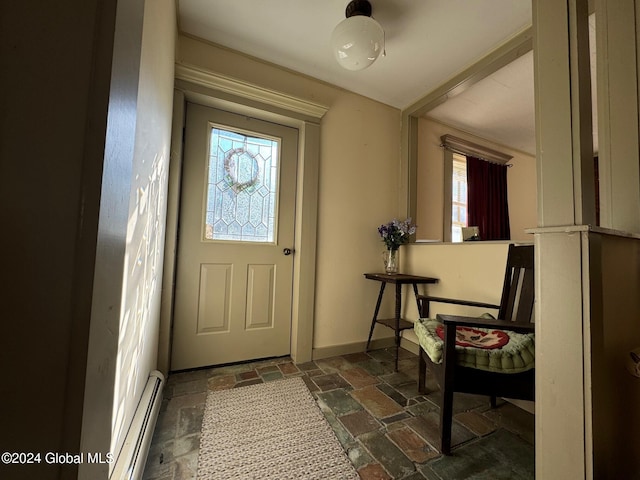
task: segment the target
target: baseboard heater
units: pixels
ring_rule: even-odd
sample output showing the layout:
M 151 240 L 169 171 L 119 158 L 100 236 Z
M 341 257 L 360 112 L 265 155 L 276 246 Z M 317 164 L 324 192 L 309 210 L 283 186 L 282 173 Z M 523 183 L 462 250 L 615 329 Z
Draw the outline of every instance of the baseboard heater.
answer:
M 140 480 L 142 477 L 156 422 L 162 401 L 162 393 L 165 379 L 160 371 L 152 371 L 150 375 L 135 413 L 134 417 L 109 480 Z

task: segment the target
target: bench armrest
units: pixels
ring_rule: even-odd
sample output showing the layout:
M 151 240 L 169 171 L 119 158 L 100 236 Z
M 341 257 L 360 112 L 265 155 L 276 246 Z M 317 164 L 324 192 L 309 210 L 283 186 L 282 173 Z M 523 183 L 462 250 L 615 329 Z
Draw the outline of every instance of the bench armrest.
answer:
M 431 302 L 452 304 L 484 308 L 499 309 L 499 305 L 492 304 L 488 303 L 465 300 L 431 296 L 425 295 L 419 295 L 418 299 L 420 306 L 420 316 L 424 318 L 429 318 L 429 307 Z
M 493 328 L 514 331 L 520 333 L 535 333 L 535 323 L 525 323 L 515 322 L 498 319 L 490 319 L 475 317 L 470 317 L 451 315 L 446 315 L 438 314 L 436 319 L 446 325 L 453 324 L 463 326 L 486 328 Z

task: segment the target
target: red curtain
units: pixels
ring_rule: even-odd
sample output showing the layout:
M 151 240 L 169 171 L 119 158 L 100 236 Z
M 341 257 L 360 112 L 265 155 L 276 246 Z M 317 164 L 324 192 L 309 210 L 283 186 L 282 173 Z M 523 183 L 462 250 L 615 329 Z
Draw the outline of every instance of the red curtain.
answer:
M 467 161 L 468 216 L 468 226 L 479 226 L 480 240 L 510 240 L 510 234 L 507 189 L 507 166 L 493 163 L 468 156 Z

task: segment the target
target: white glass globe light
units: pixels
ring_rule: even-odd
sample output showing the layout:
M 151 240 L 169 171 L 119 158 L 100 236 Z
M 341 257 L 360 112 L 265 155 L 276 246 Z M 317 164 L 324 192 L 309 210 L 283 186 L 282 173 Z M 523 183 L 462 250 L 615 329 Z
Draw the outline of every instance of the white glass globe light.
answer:
M 357 15 L 347 18 L 337 25 L 333 32 L 331 41 L 335 56 L 338 62 L 343 68 L 354 71 L 364 69 L 368 67 L 377 59 L 384 47 L 384 33 L 382 28 L 377 21 L 368 16 L 361 15 Z

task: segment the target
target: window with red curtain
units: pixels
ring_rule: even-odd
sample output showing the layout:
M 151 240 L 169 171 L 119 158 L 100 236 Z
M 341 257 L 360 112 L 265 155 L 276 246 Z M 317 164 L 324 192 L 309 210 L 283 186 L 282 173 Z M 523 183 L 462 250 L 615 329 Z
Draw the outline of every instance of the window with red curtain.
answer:
M 507 189 L 507 165 L 493 163 L 471 156 L 467 156 L 467 181 L 468 203 L 468 226 L 479 226 L 479 233 L 481 240 L 510 240 L 510 232 Z

